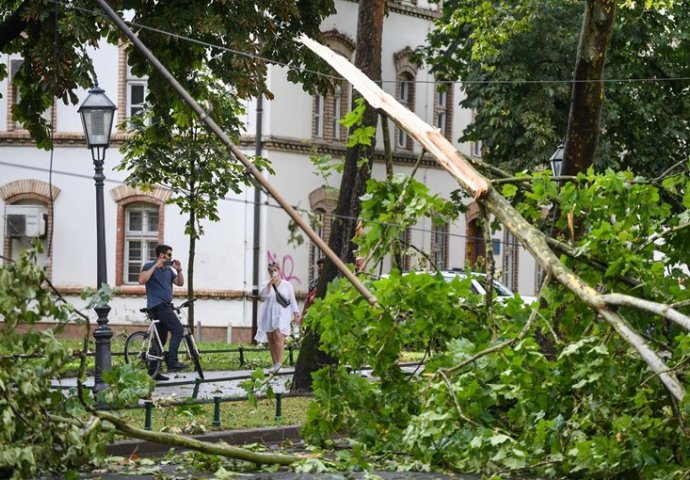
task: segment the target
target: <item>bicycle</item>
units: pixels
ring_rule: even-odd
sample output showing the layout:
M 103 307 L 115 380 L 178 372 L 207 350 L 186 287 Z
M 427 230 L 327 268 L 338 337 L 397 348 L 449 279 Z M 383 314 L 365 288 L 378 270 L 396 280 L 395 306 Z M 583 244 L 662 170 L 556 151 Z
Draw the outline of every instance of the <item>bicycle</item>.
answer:
M 146 369 L 150 376 L 154 378 L 160 373 L 162 362 L 165 357 L 162 343 L 156 325 L 160 321 L 153 318 L 151 310 L 147 308 L 139 309 L 151 323 L 146 331 L 137 331 L 128 336 L 125 343 L 124 352 L 125 363 L 133 365 L 138 368 Z M 184 346 L 186 345 L 186 354 L 192 362 L 199 378 L 204 379 L 204 375 L 201 365 L 199 352 L 190 329 L 182 322 L 184 326 L 183 342 L 180 349 L 185 350 Z M 196 302 L 196 297 L 177 306 L 173 305 L 173 309 L 179 316 L 183 314 L 181 310 Z

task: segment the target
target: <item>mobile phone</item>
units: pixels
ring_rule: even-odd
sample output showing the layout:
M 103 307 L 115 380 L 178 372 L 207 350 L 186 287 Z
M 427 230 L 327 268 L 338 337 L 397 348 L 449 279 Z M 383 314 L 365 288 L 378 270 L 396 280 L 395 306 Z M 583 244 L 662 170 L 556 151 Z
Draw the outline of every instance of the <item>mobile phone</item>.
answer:
M 173 260 L 166 260 L 164 264 L 165 267 L 171 267 L 173 264 Z

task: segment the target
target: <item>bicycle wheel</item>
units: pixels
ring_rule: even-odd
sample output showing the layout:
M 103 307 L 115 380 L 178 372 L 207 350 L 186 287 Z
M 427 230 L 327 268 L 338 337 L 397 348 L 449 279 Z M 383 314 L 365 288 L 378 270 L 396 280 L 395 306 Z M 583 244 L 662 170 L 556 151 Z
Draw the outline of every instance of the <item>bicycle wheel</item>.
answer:
M 187 334 L 185 337 L 185 341 L 187 346 L 188 354 L 194 365 L 196 371 L 198 375 L 202 380 L 205 379 L 204 376 L 200 361 L 200 356 L 197 349 L 193 338 L 191 334 Z
M 132 334 L 126 339 L 124 351 L 125 362 L 132 365 L 136 368 L 146 370 L 151 377 L 155 378 L 160 371 L 161 363 L 161 359 L 151 358 L 153 356 L 160 357 L 157 346 L 151 344 L 149 340 L 149 333 L 140 331 Z M 150 348 L 151 356 L 146 355 Z

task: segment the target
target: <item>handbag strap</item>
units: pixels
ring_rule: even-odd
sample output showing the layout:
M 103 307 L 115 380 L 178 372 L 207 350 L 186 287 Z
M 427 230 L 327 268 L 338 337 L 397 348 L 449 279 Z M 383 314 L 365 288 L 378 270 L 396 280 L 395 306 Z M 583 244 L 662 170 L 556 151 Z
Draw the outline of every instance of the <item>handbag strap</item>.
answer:
M 288 301 L 277 289 L 275 285 L 273 284 L 272 286 L 275 292 L 277 297 L 279 297 L 279 299 L 281 302 L 282 303 L 287 303 Z

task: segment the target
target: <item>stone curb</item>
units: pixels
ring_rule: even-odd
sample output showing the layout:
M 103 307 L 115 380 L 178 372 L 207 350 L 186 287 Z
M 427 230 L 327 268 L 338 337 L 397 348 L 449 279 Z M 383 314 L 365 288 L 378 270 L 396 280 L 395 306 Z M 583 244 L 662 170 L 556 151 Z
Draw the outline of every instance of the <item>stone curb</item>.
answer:
M 190 438 L 211 443 L 224 442 L 231 445 L 239 445 L 251 443 L 278 443 L 285 440 L 297 441 L 302 439 L 299 433 L 299 424 L 275 428 L 271 427 L 241 430 L 209 432 L 205 434 L 189 436 Z M 135 455 L 163 455 L 173 448 L 183 450 L 185 449 L 155 442 L 139 440 L 122 440 L 106 446 L 106 455 L 128 457 Z

